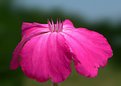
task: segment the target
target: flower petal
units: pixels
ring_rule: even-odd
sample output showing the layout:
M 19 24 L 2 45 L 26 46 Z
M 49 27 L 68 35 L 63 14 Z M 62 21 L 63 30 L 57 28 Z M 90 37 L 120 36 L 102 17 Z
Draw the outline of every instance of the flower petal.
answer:
M 65 39 L 59 34 L 55 32 L 51 33 L 47 33 L 39 36 L 34 37 L 26 43 L 22 50 L 20 55 L 21 57 L 21 65 L 22 69 L 27 76 L 31 78 L 36 79 L 38 81 L 43 82 L 51 78 L 52 81 L 58 83 L 56 82 L 61 82 L 65 80 L 69 75 L 71 71 L 70 65 L 71 59 L 72 54 L 71 56 L 68 46 L 65 43 Z
M 72 22 L 68 19 L 67 18 L 64 22 L 63 20 L 63 28 L 65 29 L 69 28 L 68 29 L 74 28 L 74 26 Z
M 49 78 L 48 68 L 47 57 L 46 59 L 47 55 L 46 53 L 47 51 L 47 47 L 46 45 L 48 44 L 46 44 L 48 40 L 47 41 L 48 35 L 47 37 L 44 33 L 43 35 L 36 36 L 34 37 L 26 43 L 21 51 L 20 56 L 21 56 L 20 63 L 21 67 L 23 71 L 28 77 L 38 80 L 39 82 L 43 82 L 48 80 Z
M 106 65 L 108 58 L 110 58 L 112 55 L 112 50 L 109 44 L 104 36 L 96 32 L 88 30 L 84 28 L 79 28 L 81 29 L 72 29 L 64 30 L 62 34 L 63 34 L 66 40 L 68 45 L 69 45 L 72 50 L 72 52 L 76 55 L 72 58 L 74 59 L 75 67 L 78 73 L 88 77 L 94 77 L 96 76 L 98 72 L 98 68 L 101 66 L 102 67 Z
M 18 68 L 19 64 L 19 60 L 20 52 L 23 47 L 26 43 L 28 41 L 35 36 L 40 35 L 46 33 L 46 32 L 37 31 L 33 33 L 25 36 L 23 37 L 22 38 L 22 39 L 19 43 L 15 49 L 13 53 L 12 59 L 10 64 L 10 68 L 13 69 L 14 69 Z
M 22 27 L 22 36 L 25 35 L 34 34 L 32 33 L 39 32 L 48 32 L 49 31 L 48 26 L 48 24 L 41 24 L 34 22 L 36 23 L 33 23 L 23 22 Z
M 15 49 L 13 53 L 13 57 L 10 64 L 11 64 L 10 67 L 12 69 L 16 69 L 19 65 L 19 54 L 25 43 L 31 39 L 33 37 L 37 35 L 43 34 L 49 32 L 49 29 L 47 27 L 49 26 L 46 24 L 33 23 L 29 23 L 25 22 L 22 24 L 22 35 L 23 33 L 22 37 L 23 35 L 22 39 Z

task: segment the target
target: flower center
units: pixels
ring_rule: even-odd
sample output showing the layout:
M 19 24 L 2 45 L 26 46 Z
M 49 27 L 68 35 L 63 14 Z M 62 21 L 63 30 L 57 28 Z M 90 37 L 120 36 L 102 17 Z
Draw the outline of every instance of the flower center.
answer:
M 61 32 L 63 29 L 63 23 L 62 22 L 57 20 L 56 24 L 54 24 L 53 19 L 52 21 L 48 21 L 48 26 L 50 31 L 53 32 Z

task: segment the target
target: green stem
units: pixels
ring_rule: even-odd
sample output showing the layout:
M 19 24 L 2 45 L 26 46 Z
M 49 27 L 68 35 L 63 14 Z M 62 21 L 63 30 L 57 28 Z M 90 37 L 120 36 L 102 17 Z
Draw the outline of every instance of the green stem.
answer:
M 52 83 L 52 86 L 59 86 L 58 83 Z

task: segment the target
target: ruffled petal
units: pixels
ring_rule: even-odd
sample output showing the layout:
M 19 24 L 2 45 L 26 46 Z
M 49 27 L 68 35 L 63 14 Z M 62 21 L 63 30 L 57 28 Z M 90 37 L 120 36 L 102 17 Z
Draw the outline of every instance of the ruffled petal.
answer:
M 34 37 L 25 44 L 20 54 L 21 58 L 20 61 L 22 69 L 27 76 L 31 78 L 35 79 L 40 82 L 43 82 L 49 79 L 50 79 L 54 82 L 61 82 L 65 80 L 69 75 L 71 72 L 70 64 L 71 62 L 71 56 L 72 56 L 67 45 L 66 46 L 65 39 L 58 33 L 54 32 L 52 33 L 48 33 L 38 36 L 36 36 Z
M 71 49 L 75 56 L 73 58 L 75 65 L 75 67 L 78 73 L 87 77 L 94 77 L 96 76 L 98 72 L 98 68 L 101 67 L 105 66 L 107 62 L 108 58 L 110 58 L 112 55 L 112 50 L 109 44 L 104 36 L 96 32 L 88 30 L 89 29 L 82 28 L 78 28 L 80 29 L 72 29 L 64 30 L 63 33 L 62 33 Z

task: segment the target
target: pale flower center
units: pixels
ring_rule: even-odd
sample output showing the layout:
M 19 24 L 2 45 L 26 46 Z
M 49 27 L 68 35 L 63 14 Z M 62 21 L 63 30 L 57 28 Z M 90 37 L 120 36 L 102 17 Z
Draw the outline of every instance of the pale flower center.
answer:
M 63 23 L 62 22 L 57 20 L 56 24 L 55 25 L 53 21 L 49 22 L 51 21 L 48 21 L 48 26 L 50 31 L 53 32 L 61 32 L 63 28 Z

